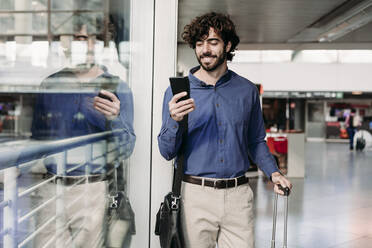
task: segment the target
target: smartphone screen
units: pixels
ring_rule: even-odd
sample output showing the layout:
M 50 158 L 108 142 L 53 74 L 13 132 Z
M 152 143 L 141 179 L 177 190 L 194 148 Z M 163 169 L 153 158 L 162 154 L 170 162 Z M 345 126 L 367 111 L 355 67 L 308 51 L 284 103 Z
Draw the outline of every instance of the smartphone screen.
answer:
M 186 91 L 187 93 L 188 94 L 177 101 L 181 101 L 186 100 L 190 98 L 190 88 L 189 81 L 188 77 L 170 77 L 169 79 L 173 95 Z

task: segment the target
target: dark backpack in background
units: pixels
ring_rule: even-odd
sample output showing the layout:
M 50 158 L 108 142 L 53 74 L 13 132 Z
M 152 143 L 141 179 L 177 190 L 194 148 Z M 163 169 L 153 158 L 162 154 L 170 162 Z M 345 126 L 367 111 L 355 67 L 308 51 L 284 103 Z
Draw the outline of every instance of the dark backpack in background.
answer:
M 356 146 L 356 150 L 362 151 L 365 147 L 366 143 L 366 142 L 363 136 L 363 132 L 362 135 L 362 136 L 358 138 L 357 137 Z

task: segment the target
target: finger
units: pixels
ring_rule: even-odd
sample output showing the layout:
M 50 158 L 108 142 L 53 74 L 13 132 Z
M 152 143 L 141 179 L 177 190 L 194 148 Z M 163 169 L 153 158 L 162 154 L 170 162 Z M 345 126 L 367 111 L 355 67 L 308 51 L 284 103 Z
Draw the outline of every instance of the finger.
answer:
M 190 104 L 194 104 L 194 100 L 192 98 L 190 99 L 184 100 L 179 102 L 174 105 L 177 109 L 178 108 L 185 105 Z
M 101 97 L 96 96 L 95 98 L 94 96 L 94 104 L 98 102 L 108 105 L 114 104 L 113 103 L 113 102 L 109 100 L 105 99 Z
M 115 94 L 109 91 L 105 90 L 102 90 L 99 92 L 107 96 L 114 102 L 120 102 L 120 101 Z
M 283 176 L 283 178 L 281 182 L 281 184 L 284 188 L 288 187 L 290 190 L 292 187 L 292 185 L 288 179 Z
M 171 100 L 172 103 L 176 103 L 178 100 L 187 95 L 187 93 L 188 92 L 185 91 L 181 92 L 173 96 Z
M 181 107 L 177 108 L 171 110 L 171 114 L 177 114 L 183 112 L 188 109 L 191 108 L 195 107 L 194 106 L 193 104 L 187 104 L 189 105 L 185 105 Z
M 285 194 L 283 195 L 289 195 L 291 192 L 291 187 L 292 189 L 291 185 L 289 181 L 285 179 L 281 184 L 277 184 L 279 190 Z
M 189 108 L 191 109 L 187 109 L 187 110 L 180 113 L 176 114 L 177 117 L 182 117 L 186 115 L 194 110 L 194 108 Z
M 181 101 L 177 103 L 175 103 L 169 102 L 169 110 L 170 112 L 175 110 L 183 106 L 189 104 L 193 104 L 194 106 L 194 101 L 191 97 L 191 99 L 186 99 L 188 100 Z
M 116 106 L 115 105 L 109 106 L 108 105 L 97 102 L 94 106 L 98 106 L 99 108 L 111 113 L 114 115 L 115 115 L 119 112 Z
M 120 110 L 120 101 L 116 102 L 112 102 L 106 99 L 104 99 L 100 97 L 95 97 L 94 102 L 93 104 L 96 105 L 96 104 L 100 104 L 100 106 L 104 108 L 103 105 L 107 106 L 106 108 L 115 109 L 115 112 L 119 112 Z
M 178 110 L 178 109 L 183 107 L 186 106 L 194 107 L 195 109 L 195 105 L 193 99 L 188 99 L 190 100 L 187 100 L 180 102 L 176 104 L 170 104 L 169 107 L 169 112 L 171 113 L 175 111 L 180 112 L 176 110 Z
M 94 103 L 93 103 L 94 105 L 99 104 L 107 106 L 111 108 L 112 108 L 116 105 L 114 103 L 106 99 L 104 99 L 100 97 L 95 97 Z
M 112 113 L 108 111 L 106 111 L 106 110 L 101 108 L 98 106 L 94 106 L 95 109 L 101 113 L 106 116 L 112 116 Z
M 281 190 L 279 188 L 277 184 L 275 184 L 274 187 L 274 192 L 281 195 L 284 195 L 284 192 Z

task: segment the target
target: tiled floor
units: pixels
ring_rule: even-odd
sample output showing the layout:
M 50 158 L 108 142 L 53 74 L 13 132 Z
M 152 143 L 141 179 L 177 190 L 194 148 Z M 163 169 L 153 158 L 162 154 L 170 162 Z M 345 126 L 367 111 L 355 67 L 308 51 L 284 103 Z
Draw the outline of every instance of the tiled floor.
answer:
M 356 152 L 349 152 L 347 144 L 327 143 L 306 143 L 306 179 L 291 179 L 294 186 L 289 202 L 288 237 L 288 248 L 372 248 L 372 151 Z M 262 179 L 254 179 L 249 182 L 255 191 L 256 201 L 256 248 L 269 248 L 271 239 L 273 198 L 272 185 Z M 282 247 L 283 234 L 283 201 L 279 198 L 279 212 L 277 230 L 277 248 Z M 3 197 L 0 189 L 0 202 Z M 22 176 L 24 184 L 27 177 Z M 0 212 L 0 225 L 2 220 Z M 0 238 L 0 248 L 2 243 Z
M 306 143 L 306 174 L 305 179 L 291 179 L 294 186 L 289 202 L 288 233 L 288 248 L 372 248 L 372 151 L 350 152 L 347 144 L 323 143 Z M 270 247 L 272 224 L 272 212 L 273 202 L 272 185 L 259 178 L 258 180 L 251 180 L 251 184 L 254 189 L 256 197 L 256 248 L 265 248 Z M 283 235 L 283 218 L 282 214 L 283 206 L 283 200 L 279 199 L 277 233 L 277 247 L 282 247 Z

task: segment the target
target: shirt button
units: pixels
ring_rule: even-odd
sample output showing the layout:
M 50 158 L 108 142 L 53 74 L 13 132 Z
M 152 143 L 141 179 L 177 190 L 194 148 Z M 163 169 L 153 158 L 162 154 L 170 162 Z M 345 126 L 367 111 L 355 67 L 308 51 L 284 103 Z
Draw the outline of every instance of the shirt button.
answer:
M 223 142 L 223 140 L 221 139 L 219 141 L 221 145 Z
M 223 124 L 220 122 L 218 122 L 218 126 L 221 126 Z
M 223 163 L 224 161 L 224 159 L 220 159 L 220 162 Z
M 216 107 L 219 107 L 219 104 L 217 102 Z
M 177 127 L 177 125 L 174 125 L 173 128 L 176 129 Z

